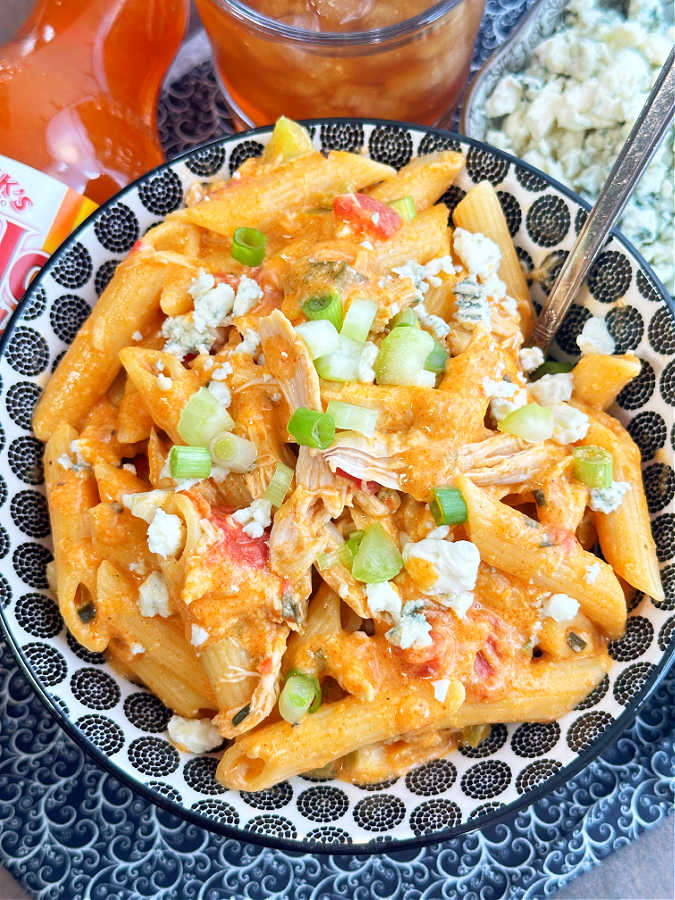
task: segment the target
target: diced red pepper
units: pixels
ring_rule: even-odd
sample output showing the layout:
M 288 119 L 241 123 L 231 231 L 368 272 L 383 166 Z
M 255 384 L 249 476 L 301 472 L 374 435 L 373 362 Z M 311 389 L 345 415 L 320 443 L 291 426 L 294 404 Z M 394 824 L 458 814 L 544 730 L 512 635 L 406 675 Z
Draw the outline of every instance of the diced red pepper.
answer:
M 487 679 L 494 675 L 494 669 L 480 650 L 479 650 L 475 657 L 473 671 L 474 669 L 474 675 L 479 682 Z
M 240 565 L 255 568 L 265 568 L 269 555 L 269 549 L 267 537 L 253 538 L 248 535 L 240 524 L 234 520 L 230 514 L 222 510 L 211 509 L 210 521 L 223 533 L 223 538 L 216 546 L 218 550 L 227 554 L 232 561 Z
M 344 221 L 356 229 L 379 238 L 389 238 L 400 229 L 402 222 L 400 215 L 388 205 L 368 195 L 360 193 L 351 193 L 336 196 L 333 201 L 333 208 L 336 218 Z
M 380 484 L 375 481 L 364 481 L 336 466 L 335 473 L 336 474 L 351 480 L 358 485 L 361 490 L 369 494 L 376 494 L 380 489 Z

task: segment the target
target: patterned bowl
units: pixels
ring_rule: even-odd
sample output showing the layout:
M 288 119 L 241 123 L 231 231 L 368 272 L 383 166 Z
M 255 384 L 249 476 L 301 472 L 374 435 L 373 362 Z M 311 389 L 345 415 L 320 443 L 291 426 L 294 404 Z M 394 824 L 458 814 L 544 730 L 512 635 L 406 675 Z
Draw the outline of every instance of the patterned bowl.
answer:
M 556 356 L 572 361 L 577 355 L 575 339 L 589 315 L 603 315 L 620 351 L 634 350 L 643 360 L 641 374 L 619 395 L 615 410 L 643 451 L 645 484 L 667 597 L 660 605 L 639 594 L 633 601 L 625 637 L 609 646 L 616 665 L 590 696 L 560 721 L 547 724 L 496 725 L 477 748 L 464 747 L 450 757 L 419 766 L 404 777 L 363 786 L 300 776 L 257 794 L 229 791 L 214 781 L 215 755 L 192 756 L 178 752 L 165 736 L 169 711 L 152 695 L 116 674 L 101 655 L 84 650 L 65 632 L 58 608 L 48 592 L 45 568 L 51 558 L 48 515 L 42 485 L 41 444 L 30 432 L 32 410 L 45 382 L 124 255 L 144 231 L 181 204 L 185 189 L 196 179 L 227 177 L 248 157 L 260 153 L 272 132 L 264 128 L 212 141 L 145 175 L 94 213 L 51 257 L 8 325 L 0 349 L 1 397 L 4 427 L 0 441 L 0 557 L 6 561 L 0 583 L 3 621 L 12 649 L 40 697 L 71 736 L 117 777 L 168 810 L 221 834 L 291 850 L 366 852 L 417 846 L 490 825 L 567 781 L 618 735 L 665 672 L 674 648 L 675 622 L 675 518 L 672 505 L 675 487 L 672 464 L 675 375 L 675 332 L 672 302 L 639 255 L 620 235 L 613 236 L 591 270 L 586 286 L 557 335 Z M 443 199 L 452 209 L 472 184 L 488 178 L 497 189 L 523 265 L 544 274 L 533 291 L 542 300 L 586 216 L 587 205 L 569 191 L 527 165 L 480 142 L 431 129 L 379 120 L 321 120 L 309 123 L 316 147 L 368 151 L 373 158 L 400 167 L 414 156 L 445 147 L 467 153 L 467 168 Z

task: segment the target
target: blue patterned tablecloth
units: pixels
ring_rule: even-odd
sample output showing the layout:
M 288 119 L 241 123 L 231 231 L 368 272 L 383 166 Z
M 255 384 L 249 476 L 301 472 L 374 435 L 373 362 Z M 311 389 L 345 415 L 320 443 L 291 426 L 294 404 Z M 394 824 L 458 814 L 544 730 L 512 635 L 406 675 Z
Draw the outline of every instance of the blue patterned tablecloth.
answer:
M 675 672 L 665 678 L 632 725 L 606 752 L 567 785 L 505 822 L 439 845 L 376 856 L 340 856 L 285 853 L 218 837 L 150 804 L 95 764 L 64 734 L 33 693 L 2 638 L 0 643 L 0 861 L 31 895 L 42 900 L 140 900 L 228 900 L 330 900 L 347 897 L 353 900 L 432 900 L 459 897 L 500 900 L 543 897 L 664 818 L 672 811 L 675 749 Z M 210 63 L 204 62 L 167 87 L 160 112 L 161 135 L 168 156 L 228 129 L 227 111 L 218 95 Z M 488 0 L 474 59 L 474 69 L 498 46 L 533 0 Z

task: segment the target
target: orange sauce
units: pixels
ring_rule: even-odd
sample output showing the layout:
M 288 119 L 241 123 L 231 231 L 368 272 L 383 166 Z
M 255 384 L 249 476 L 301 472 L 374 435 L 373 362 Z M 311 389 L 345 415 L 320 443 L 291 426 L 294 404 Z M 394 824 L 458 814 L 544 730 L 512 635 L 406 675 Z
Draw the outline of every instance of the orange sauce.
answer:
M 182 39 L 188 16 L 189 0 L 39 0 L 17 37 L 0 49 L 0 147 L 4 153 L 58 179 L 99 203 L 148 169 L 164 161 L 156 132 L 156 105 L 162 78 Z

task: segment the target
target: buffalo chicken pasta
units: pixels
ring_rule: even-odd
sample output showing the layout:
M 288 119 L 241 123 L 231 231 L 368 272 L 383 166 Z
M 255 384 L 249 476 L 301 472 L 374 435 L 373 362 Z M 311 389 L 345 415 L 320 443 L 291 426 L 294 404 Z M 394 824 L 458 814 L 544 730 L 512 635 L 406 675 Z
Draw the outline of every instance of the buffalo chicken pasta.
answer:
M 301 126 L 281 118 L 262 156 L 245 162 L 229 181 L 190 187 L 185 207 L 148 232 L 123 262 L 63 358 L 35 410 L 34 431 L 45 442 L 46 486 L 55 549 L 49 577 L 67 626 L 77 640 L 156 693 L 173 712 L 167 734 L 180 749 L 198 753 L 225 746 L 216 775 L 228 787 L 255 791 L 310 770 L 360 783 L 377 782 L 484 737 L 491 722 L 552 720 L 574 707 L 598 684 L 610 665 L 606 643 L 624 633 L 627 590 L 663 598 L 635 443 L 621 425 L 604 411 L 641 366 L 634 355 L 617 355 L 603 319 L 589 318 L 578 340 L 583 356 L 573 370 L 524 345 L 534 317 L 529 294 L 496 193 L 487 181 L 469 191 L 452 214 L 438 201 L 464 166 L 461 154 L 445 150 L 416 158 L 398 172 L 361 154 L 316 152 Z

